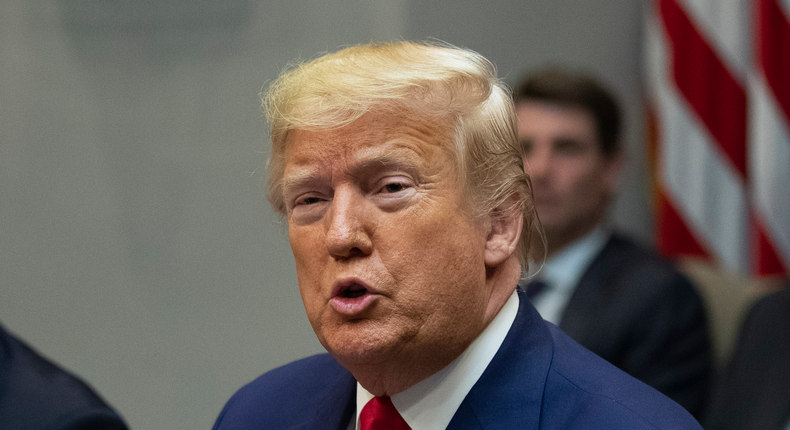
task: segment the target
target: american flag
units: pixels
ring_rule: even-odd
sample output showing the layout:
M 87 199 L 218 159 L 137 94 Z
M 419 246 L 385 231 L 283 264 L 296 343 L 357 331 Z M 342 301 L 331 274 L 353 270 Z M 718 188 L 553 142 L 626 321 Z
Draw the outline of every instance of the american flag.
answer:
M 650 0 L 646 11 L 645 26 L 645 71 L 648 105 L 650 148 L 655 171 L 657 222 L 657 243 L 662 252 L 671 256 L 701 256 L 741 274 L 789 277 L 790 267 L 790 0 Z

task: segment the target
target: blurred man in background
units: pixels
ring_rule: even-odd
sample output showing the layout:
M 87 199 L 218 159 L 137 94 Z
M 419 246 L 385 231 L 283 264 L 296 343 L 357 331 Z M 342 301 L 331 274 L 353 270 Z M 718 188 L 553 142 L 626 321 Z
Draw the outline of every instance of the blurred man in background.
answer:
M 576 341 L 633 376 L 661 391 L 699 417 L 707 400 L 712 364 L 705 310 L 695 288 L 670 263 L 621 234 L 611 231 L 606 221 L 623 168 L 620 109 L 614 97 L 599 83 L 588 76 L 558 69 L 546 69 L 528 76 L 514 91 L 519 137 L 527 171 L 532 178 L 536 211 L 545 231 L 546 247 L 533 245 L 530 258 L 532 268 L 538 268 L 545 257 L 546 266 L 522 285 L 544 319 L 556 324 Z

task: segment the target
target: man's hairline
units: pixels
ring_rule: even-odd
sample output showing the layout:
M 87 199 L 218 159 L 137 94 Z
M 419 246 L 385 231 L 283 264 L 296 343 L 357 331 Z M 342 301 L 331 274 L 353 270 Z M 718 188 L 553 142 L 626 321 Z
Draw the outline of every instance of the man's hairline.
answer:
M 595 145 L 598 149 L 598 151 L 607 161 L 611 161 L 623 155 L 624 151 L 622 147 L 622 143 L 619 137 L 611 146 L 611 151 L 606 152 L 603 140 L 601 130 L 595 115 L 591 109 L 581 103 L 554 99 L 528 96 L 522 96 L 514 101 L 514 108 L 517 115 L 519 106 L 526 103 L 538 103 L 546 105 L 551 105 L 566 109 L 574 109 L 582 112 L 589 117 L 593 125 L 595 138 Z M 519 145 L 522 146 L 522 140 L 519 138 Z

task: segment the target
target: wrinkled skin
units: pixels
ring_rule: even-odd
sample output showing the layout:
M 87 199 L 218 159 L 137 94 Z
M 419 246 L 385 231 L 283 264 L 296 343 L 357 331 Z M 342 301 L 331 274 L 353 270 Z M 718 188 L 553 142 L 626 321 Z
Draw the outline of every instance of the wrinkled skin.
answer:
M 309 320 L 321 344 L 370 391 L 377 395 L 395 394 L 443 368 L 464 351 L 495 316 L 514 289 L 518 276 L 518 263 L 512 255 L 520 224 L 510 230 L 493 227 L 486 219 L 471 219 L 463 213 L 464 203 L 456 169 L 446 148 L 446 136 L 452 136 L 449 127 L 385 115 L 367 114 L 355 122 L 340 129 L 312 131 L 297 130 L 290 133 L 285 152 L 284 194 L 291 246 L 295 259 L 300 291 Z M 516 276 L 503 282 L 500 267 L 508 267 Z

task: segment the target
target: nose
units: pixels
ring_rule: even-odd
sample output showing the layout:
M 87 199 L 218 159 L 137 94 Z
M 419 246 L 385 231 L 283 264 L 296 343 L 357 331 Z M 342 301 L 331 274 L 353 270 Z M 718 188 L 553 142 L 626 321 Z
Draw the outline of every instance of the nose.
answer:
M 339 187 L 335 191 L 330 207 L 325 218 L 326 238 L 326 244 L 329 254 L 336 259 L 347 259 L 359 256 L 369 255 L 372 251 L 372 241 L 368 231 L 369 224 L 367 220 L 366 207 L 364 197 L 357 191 L 349 187 Z

